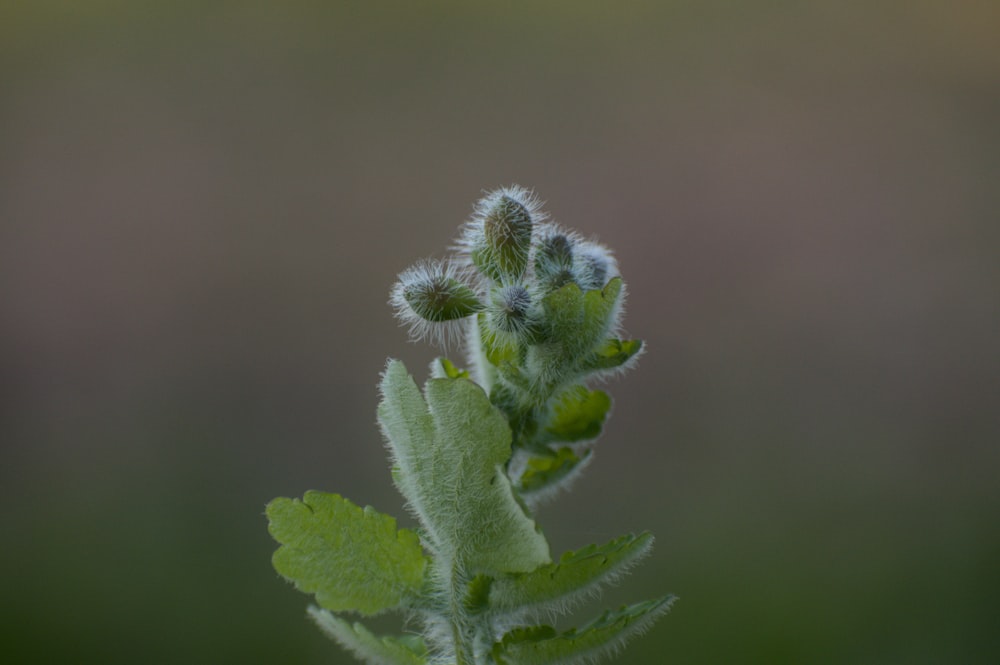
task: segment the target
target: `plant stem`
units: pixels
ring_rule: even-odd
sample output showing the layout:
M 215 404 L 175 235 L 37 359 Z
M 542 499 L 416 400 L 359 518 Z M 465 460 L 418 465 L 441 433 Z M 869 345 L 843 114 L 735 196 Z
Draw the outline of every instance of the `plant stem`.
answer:
M 465 650 L 461 634 L 461 629 L 457 624 L 453 623 L 452 626 L 453 637 L 455 644 L 456 665 L 475 665 L 466 659 Z
M 462 623 L 463 612 L 463 601 L 466 587 L 465 576 L 453 565 L 451 575 L 451 581 L 449 609 L 451 626 L 456 658 L 456 665 L 476 665 L 473 647 L 468 642 Z

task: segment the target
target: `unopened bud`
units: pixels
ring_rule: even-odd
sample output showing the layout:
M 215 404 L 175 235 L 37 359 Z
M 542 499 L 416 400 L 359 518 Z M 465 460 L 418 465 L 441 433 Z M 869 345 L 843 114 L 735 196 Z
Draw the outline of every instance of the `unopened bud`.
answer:
M 426 262 L 416 265 L 400 274 L 397 282 L 393 287 L 390 300 L 399 319 L 410 327 L 411 335 L 418 339 L 426 336 L 443 337 L 448 333 L 431 324 L 445 324 L 463 319 L 483 309 L 483 306 L 474 290 L 464 282 L 452 263 Z
M 450 321 L 470 316 L 479 310 L 481 306 L 476 295 L 469 287 L 455 279 L 442 276 L 437 278 L 405 285 L 402 291 L 403 297 L 417 315 L 430 322 L 439 322 Z
M 477 203 L 472 220 L 465 227 L 457 247 L 480 272 L 494 282 L 509 283 L 520 281 L 527 272 L 533 229 L 545 216 L 539 209 L 540 204 L 530 191 L 515 185 L 491 192 Z
M 577 283 L 584 291 L 603 288 L 610 279 L 618 275 L 617 263 L 608 249 L 601 245 L 591 242 L 582 242 L 575 247 L 573 272 Z
M 509 196 L 503 195 L 489 210 L 484 221 L 484 234 L 488 250 L 496 265 L 496 270 L 504 277 L 511 279 L 520 279 L 526 271 L 532 232 L 532 219 L 527 209 L 523 204 Z
M 492 327 L 498 332 L 518 336 L 528 333 L 533 327 L 533 318 L 531 309 L 532 299 L 527 289 L 520 285 L 510 285 L 495 289 L 491 297 L 491 303 L 489 311 L 489 320 Z
M 539 282 L 546 291 L 554 290 L 573 280 L 573 252 L 570 239 L 562 233 L 555 233 L 542 239 L 536 251 L 535 262 L 535 273 Z

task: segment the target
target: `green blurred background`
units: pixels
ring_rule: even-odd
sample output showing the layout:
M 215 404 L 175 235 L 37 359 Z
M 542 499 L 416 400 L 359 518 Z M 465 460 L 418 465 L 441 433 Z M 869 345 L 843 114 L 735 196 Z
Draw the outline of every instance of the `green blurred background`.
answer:
M 557 220 L 615 248 L 631 290 L 626 330 L 649 344 L 639 368 L 612 386 L 616 410 L 586 478 L 538 515 L 557 552 L 647 527 L 659 537 L 651 559 L 576 617 L 581 621 L 608 606 L 672 591 L 682 597 L 672 613 L 626 651 L 621 663 L 1000 663 L 1000 72 L 999 5 L 983 2 L 236 2 L 36 1 L 0 5 L 0 496 L 3 502 L 0 652 L 8 663 L 353 663 L 303 618 L 307 600 L 273 573 L 262 507 L 274 496 L 329 489 L 409 521 L 391 484 L 374 416 L 377 376 L 387 356 L 401 357 L 420 377 L 435 351 L 408 342 L 385 303 L 393 276 L 418 258 L 441 254 L 482 189 L 515 182 L 535 188 Z

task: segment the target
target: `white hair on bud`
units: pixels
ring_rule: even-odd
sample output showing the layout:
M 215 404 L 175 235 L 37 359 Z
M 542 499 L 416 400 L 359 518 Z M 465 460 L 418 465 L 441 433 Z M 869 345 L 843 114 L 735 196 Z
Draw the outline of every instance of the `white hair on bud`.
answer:
M 554 222 L 546 222 L 536 227 L 536 237 L 539 242 L 543 242 L 554 236 L 561 235 L 567 238 L 567 239 L 572 246 L 585 241 L 578 232 L 564 227 Z
M 493 290 L 487 310 L 490 332 L 499 338 L 510 337 L 522 342 L 530 334 L 539 317 L 531 295 L 523 285 L 514 284 L 501 286 Z
M 572 230 L 566 229 L 555 223 L 546 223 L 537 228 L 532 263 L 538 260 L 540 249 L 555 236 L 562 236 L 566 238 L 572 253 L 572 264 L 571 268 L 573 279 L 584 291 L 602 288 L 612 279 L 620 275 L 617 262 L 610 249 L 596 241 L 584 239 L 580 234 Z
M 542 210 L 543 202 L 535 195 L 534 191 L 515 184 L 488 191 L 474 206 L 471 218 L 461 227 L 459 236 L 451 248 L 457 254 L 456 259 L 463 265 L 472 266 L 472 253 L 486 244 L 484 225 L 487 217 L 504 198 L 509 198 L 524 207 L 535 225 L 543 223 L 547 218 L 547 214 Z
M 557 288 L 571 281 L 575 281 L 575 276 L 572 269 L 572 259 L 573 247 L 583 240 L 575 232 L 565 229 L 554 223 L 546 223 L 536 228 L 531 256 L 529 262 L 534 279 L 541 290 L 545 291 Z M 555 241 L 560 238 L 564 239 L 564 243 L 558 243 L 567 249 L 569 256 L 563 257 L 551 253 Z
M 617 263 L 610 249 L 596 242 L 583 240 L 574 245 L 573 270 L 577 282 L 584 291 L 603 288 L 611 278 L 619 276 Z
M 399 323 L 407 327 L 412 342 L 426 340 L 433 345 L 446 350 L 450 346 L 463 338 L 464 322 L 466 318 L 444 321 L 431 321 L 418 314 L 405 296 L 407 289 L 422 284 L 455 280 L 467 285 L 472 281 L 468 270 L 453 260 L 439 260 L 427 259 L 418 262 L 398 275 L 397 280 L 391 289 L 389 302 Z
M 517 185 L 510 185 L 489 192 L 475 204 L 473 215 L 473 221 L 477 219 L 482 222 L 503 198 L 508 198 L 522 205 L 530 216 L 534 224 L 539 224 L 547 220 L 547 215 L 541 210 L 543 202 L 535 195 L 534 191 Z

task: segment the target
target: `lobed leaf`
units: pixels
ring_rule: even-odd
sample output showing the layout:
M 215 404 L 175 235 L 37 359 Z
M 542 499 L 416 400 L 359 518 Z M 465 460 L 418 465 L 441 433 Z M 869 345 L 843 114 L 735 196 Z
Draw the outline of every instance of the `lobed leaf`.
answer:
M 612 654 L 623 646 L 627 639 L 643 631 L 670 608 L 675 597 L 667 596 L 659 599 L 626 606 L 614 611 L 608 611 L 586 626 L 559 634 L 551 627 L 541 626 L 515 629 L 506 634 L 501 641 L 494 644 L 492 654 L 497 665 L 565 665 L 578 663 L 585 660 L 595 660 L 603 656 Z
M 427 663 L 427 649 L 422 640 L 416 636 L 391 637 L 387 636 L 380 637 L 373 634 L 359 622 L 350 623 L 322 609 L 312 606 L 308 610 L 309 615 L 326 635 L 332 638 L 363 661 L 373 665 L 423 665 Z
M 391 360 L 380 384 L 383 398 L 378 410 L 378 419 L 395 460 L 397 485 L 432 540 L 434 551 L 453 560 L 469 572 L 527 572 L 550 562 L 547 542 L 515 496 L 503 468 L 511 455 L 511 431 L 504 416 L 492 405 L 480 386 L 465 378 L 428 380 L 423 397 L 401 362 Z
M 339 495 L 310 491 L 302 499 L 276 498 L 266 508 L 270 533 L 281 545 L 271 558 L 275 569 L 302 591 L 315 594 L 317 602 L 323 607 L 334 611 L 353 610 L 369 615 L 397 607 L 407 598 L 418 594 L 423 582 L 427 561 L 417 535 L 407 529 L 396 530 L 396 520 L 369 507 L 362 509 Z

